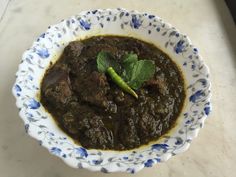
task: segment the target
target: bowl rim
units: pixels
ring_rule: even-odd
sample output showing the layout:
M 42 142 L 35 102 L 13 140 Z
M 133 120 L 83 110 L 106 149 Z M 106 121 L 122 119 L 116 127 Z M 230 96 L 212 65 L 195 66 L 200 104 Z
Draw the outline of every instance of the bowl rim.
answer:
M 145 159 L 141 165 L 120 167 L 109 164 L 101 167 L 99 163 L 92 166 L 88 164 L 84 163 L 77 163 L 76 166 L 67 160 L 60 154 L 55 150 L 59 149 L 54 149 L 54 151 L 44 144 L 44 142 L 40 142 L 40 144 L 47 148 L 50 153 L 59 157 L 67 164 L 72 167 L 85 168 L 93 171 L 112 172 L 123 171 L 133 173 L 138 171 L 145 167 L 149 167 L 159 162 L 163 162 L 167 160 L 171 157 L 175 155 L 183 152 L 187 150 L 193 138 L 197 137 L 199 131 L 203 126 L 205 120 L 212 108 L 210 100 L 211 96 L 211 84 L 209 78 L 209 68 L 205 64 L 202 59 L 201 55 L 199 55 L 198 50 L 193 46 L 191 41 L 189 37 L 179 32 L 178 30 L 168 23 L 164 22 L 161 18 L 156 15 L 152 15 L 147 13 L 142 13 L 138 11 L 134 10 L 127 10 L 123 8 L 119 8 L 115 9 L 102 9 L 88 10 L 80 12 L 77 16 L 72 16 L 67 19 L 59 23 L 49 27 L 49 28 L 46 32 L 51 33 L 50 29 L 58 25 L 62 24 L 64 25 L 68 23 L 68 21 L 80 16 L 85 16 L 88 12 L 92 13 L 97 12 L 105 13 L 112 12 L 127 13 L 137 15 L 144 15 L 151 19 L 156 19 L 156 21 L 165 24 L 165 28 L 172 29 L 180 35 L 185 36 L 184 42 L 188 44 L 195 51 L 196 49 L 196 54 L 201 65 L 204 69 L 204 72 L 207 76 L 206 80 L 208 85 L 206 91 L 208 95 L 207 96 L 204 102 L 205 105 L 207 102 L 207 111 L 202 110 L 206 112 L 202 116 L 199 122 L 199 126 L 194 129 L 188 137 L 189 142 L 186 141 L 181 148 L 176 151 L 172 152 L 164 151 L 166 150 L 165 143 L 159 144 L 155 144 L 151 147 L 153 151 L 159 151 L 159 150 L 163 151 L 165 155 L 161 158 L 149 158 Z M 20 111 L 19 115 L 25 123 L 26 132 L 32 137 L 38 140 L 38 137 L 34 134 L 29 133 L 29 123 L 26 122 L 26 115 L 21 112 L 22 107 L 19 103 L 20 96 L 18 96 L 19 92 L 18 84 L 20 80 L 18 77 L 19 73 L 22 69 L 23 64 L 25 64 L 26 60 L 25 56 L 29 54 L 27 53 L 34 48 L 39 39 L 43 37 L 42 34 L 33 44 L 31 48 L 24 52 L 21 63 L 16 74 L 17 78 L 12 88 L 12 92 L 16 99 L 17 100 L 16 105 Z M 78 153 L 84 158 L 87 158 L 88 154 L 86 149 L 80 148 Z M 32 102 L 33 106 L 41 103 L 36 102 Z M 79 24 L 86 29 L 86 24 Z M 44 53 L 41 57 L 45 57 Z

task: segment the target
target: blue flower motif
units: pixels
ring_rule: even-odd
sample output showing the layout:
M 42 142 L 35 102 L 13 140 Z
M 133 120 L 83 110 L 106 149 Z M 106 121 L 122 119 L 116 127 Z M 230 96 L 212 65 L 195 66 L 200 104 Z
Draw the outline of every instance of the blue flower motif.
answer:
M 92 162 L 94 165 L 98 165 L 102 163 L 104 161 L 102 160 L 92 160 Z
M 28 105 L 30 109 L 38 109 L 40 107 L 40 103 L 36 101 L 36 100 L 32 98 L 33 99 L 29 100 L 29 104 Z
M 136 15 L 133 15 L 132 18 L 131 23 L 131 27 L 136 28 L 134 29 L 138 29 L 141 25 L 141 21 L 138 19 L 137 19 Z
M 144 164 L 145 167 L 152 167 L 154 162 L 152 159 L 148 159 Z
M 166 144 L 153 144 L 152 146 L 152 150 L 158 150 L 158 151 L 162 149 L 167 150 L 169 146 Z
M 184 40 L 180 40 L 180 42 L 179 40 L 175 47 L 175 52 L 178 54 L 182 52 L 183 52 L 184 47 L 184 43 L 185 41 Z
M 54 147 L 52 147 L 50 151 L 52 152 L 50 153 L 53 153 L 55 155 L 60 156 L 61 152 L 62 152 L 60 148 Z
M 90 30 L 91 24 L 91 23 L 86 22 L 88 21 L 81 20 L 79 21 L 81 26 L 84 30 Z
M 82 148 L 75 148 L 77 154 L 78 154 L 82 157 L 87 157 L 88 155 L 88 154 L 85 148 L 81 147 Z
M 21 87 L 17 84 L 15 86 L 15 91 L 17 92 L 21 92 L 22 91 Z
M 50 56 L 49 52 L 47 48 L 43 48 L 39 50 L 38 49 L 36 53 L 42 58 L 44 59 L 49 57 Z
M 195 103 L 197 99 L 198 100 L 202 95 L 203 97 L 204 93 L 202 90 L 198 90 L 198 91 L 194 93 L 194 94 L 189 97 L 189 100 L 194 103 Z
M 204 108 L 204 111 L 207 116 L 210 114 L 211 108 L 207 106 L 207 107 Z

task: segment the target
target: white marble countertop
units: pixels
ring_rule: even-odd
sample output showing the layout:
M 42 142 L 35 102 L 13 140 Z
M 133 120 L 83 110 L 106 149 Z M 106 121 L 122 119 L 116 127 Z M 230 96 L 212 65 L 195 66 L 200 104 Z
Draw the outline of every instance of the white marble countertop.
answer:
M 79 176 L 88 177 L 100 177 L 105 174 L 91 172 L 84 170 L 73 169 L 64 164 L 60 159 L 49 154 L 45 148 L 40 147 L 36 141 L 28 136 L 24 131 L 23 124 L 18 115 L 18 111 L 15 105 L 15 100 L 11 93 L 11 88 L 15 79 L 14 76 L 21 58 L 23 51 L 30 47 L 34 39 L 40 34 L 45 31 L 48 25 L 56 23 L 62 19 L 78 13 L 83 10 L 98 8 L 110 8 L 121 7 L 149 12 L 158 15 L 176 27 L 182 32 L 187 34 L 199 49 L 201 54 L 211 70 L 213 112 L 207 120 L 205 126 L 201 131 L 198 138 L 194 140 L 189 150 L 186 152 L 173 158 L 167 162 L 159 164 L 152 168 L 146 168 L 133 176 L 166 177 L 232 177 L 236 175 L 235 165 L 236 163 L 236 117 L 236 35 L 236 29 L 228 10 L 223 0 L 180 0 L 176 1 L 172 0 L 151 0 L 147 1 L 139 0 L 121 0 L 117 1 L 107 0 L 40 0 L 8 0 L 0 0 L 0 31 L 0 113 L 0 177 L 75 177 Z M 132 175 L 116 173 L 105 175 L 110 177 L 127 176 Z

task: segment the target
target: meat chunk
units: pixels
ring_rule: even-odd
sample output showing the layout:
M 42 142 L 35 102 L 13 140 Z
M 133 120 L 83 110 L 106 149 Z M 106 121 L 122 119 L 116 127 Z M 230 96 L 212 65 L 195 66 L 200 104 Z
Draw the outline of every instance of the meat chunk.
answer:
M 113 147 L 113 135 L 112 131 L 111 131 L 105 127 L 101 117 L 94 115 L 94 117 L 91 117 L 85 118 L 81 121 L 79 122 L 79 126 L 82 131 L 81 132 L 80 141 L 84 147 L 95 147 L 100 149 L 104 149 L 108 147 Z
M 105 127 L 97 127 L 99 128 L 92 127 L 94 128 L 87 129 L 84 133 L 84 138 L 88 139 L 85 142 L 84 140 L 82 145 L 85 147 L 93 147 L 101 149 L 106 149 L 107 147 L 112 148 L 113 146 L 113 136 L 112 132 Z
M 125 117 L 124 118 L 125 114 L 122 118 L 122 123 L 119 124 L 123 127 L 120 127 L 119 135 L 118 135 L 120 140 L 125 147 L 130 149 L 136 147 L 140 145 L 140 140 L 138 136 L 138 132 L 137 132 L 134 119 L 128 115 Z
M 77 121 L 73 114 L 70 112 L 68 112 L 62 116 L 62 121 L 64 126 L 69 133 L 74 134 L 78 133 L 79 131 Z
M 107 92 L 109 89 L 109 85 L 106 78 L 105 74 L 94 71 L 88 77 L 83 79 L 82 81 L 79 77 L 79 79 L 75 81 L 74 88 L 73 87 L 74 90 L 79 96 L 81 100 L 86 102 L 92 105 L 99 107 L 107 108 L 109 105 L 109 103 L 106 96 Z
M 157 91 L 161 94 L 164 95 L 168 93 L 168 89 L 167 84 L 164 79 L 158 78 L 156 79 L 152 79 L 146 82 L 145 87 L 147 88 L 151 91 Z
M 71 89 L 69 75 L 68 77 L 68 72 L 63 68 L 62 68 L 59 67 L 55 69 L 48 73 L 47 77 L 44 80 L 42 85 L 43 85 L 42 89 L 45 97 L 49 103 L 50 102 L 53 105 L 57 105 L 57 107 L 64 106 L 69 98 L 71 97 L 72 93 Z
M 160 136 L 162 131 L 162 124 L 160 124 L 160 119 L 158 119 L 157 115 L 155 116 L 152 115 L 147 112 L 146 111 L 143 115 L 142 113 L 138 123 L 139 127 L 138 131 L 142 141 L 145 141 L 141 143 L 146 143 L 150 140 L 148 139 L 153 138 L 156 136 Z M 146 140 L 147 142 L 145 142 Z
M 64 51 L 64 55 L 68 58 L 72 60 L 77 59 L 80 55 L 84 46 L 82 42 L 78 41 L 72 41 L 74 42 L 70 42 L 68 46 L 65 47 Z

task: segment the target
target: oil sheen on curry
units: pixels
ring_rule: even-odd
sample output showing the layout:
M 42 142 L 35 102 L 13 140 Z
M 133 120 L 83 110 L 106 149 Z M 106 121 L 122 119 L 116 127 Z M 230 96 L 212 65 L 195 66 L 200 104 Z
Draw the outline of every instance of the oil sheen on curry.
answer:
M 88 149 L 119 150 L 128 150 L 136 148 L 158 139 L 169 131 L 174 126 L 183 106 L 185 97 L 184 82 L 183 78 L 176 64 L 163 52 L 152 44 L 131 37 L 111 36 L 96 36 L 80 41 L 73 41 L 66 46 L 60 58 L 46 71 L 41 84 L 41 102 L 55 120 L 60 128 L 76 142 L 84 147 Z

